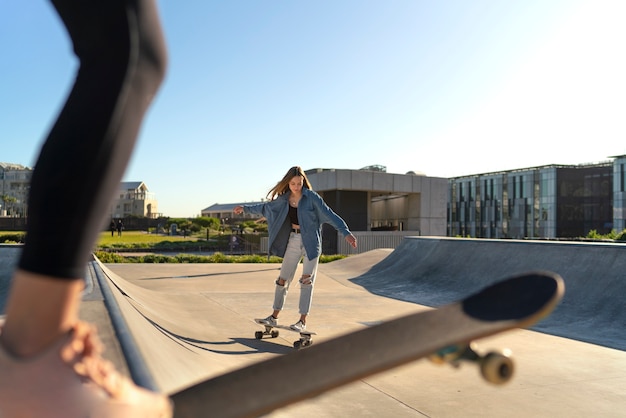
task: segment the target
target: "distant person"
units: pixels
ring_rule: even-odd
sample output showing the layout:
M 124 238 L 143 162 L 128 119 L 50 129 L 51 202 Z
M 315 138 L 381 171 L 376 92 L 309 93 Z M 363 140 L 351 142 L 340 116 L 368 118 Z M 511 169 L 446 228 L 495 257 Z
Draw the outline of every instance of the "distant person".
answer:
M 307 317 L 311 307 L 314 284 L 322 246 L 321 228 L 323 223 L 328 223 L 340 232 L 352 247 L 356 248 L 357 242 L 343 219 L 336 214 L 311 187 L 310 183 L 303 170 L 295 165 L 285 175 L 268 193 L 269 201 L 261 204 L 238 206 L 234 208 L 235 214 L 249 213 L 263 215 L 268 221 L 269 245 L 270 253 L 283 258 L 279 276 L 276 281 L 273 311 L 265 320 L 266 325 L 276 326 L 279 315 L 284 306 L 289 288 L 299 263 L 303 260 L 302 275 L 299 280 L 301 288 L 299 306 L 300 319 L 290 327 L 296 331 L 306 330 Z
M 114 235 L 115 230 L 116 232 L 116 225 L 114 221 L 115 220 L 111 220 L 110 225 L 111 236 L 113 237 Z
M 145 113 L 163 79 L 167 57 L 155 0 L 51 0 L 68 32 L 79 64 L 73 87 L 38 156 L 30 186 L 26 242 L 13 275 L 4 324 L 0 321 L 0 417 L 170 417 L 172 412 L 168 398 L 139 387 L 116 371 L 113 365 L 101 358 L 102 347 L 94 327 L 80 320 L 78 315 L 87 263 L 133 149 Z M 50 211 L 61 206 L 64 211 Z
M 121 219 L 119 219 L 117 223 L 117 232 L 119 237 L 123 236 L 122 235 L 122 232 L 124 228 L 123 223 Z

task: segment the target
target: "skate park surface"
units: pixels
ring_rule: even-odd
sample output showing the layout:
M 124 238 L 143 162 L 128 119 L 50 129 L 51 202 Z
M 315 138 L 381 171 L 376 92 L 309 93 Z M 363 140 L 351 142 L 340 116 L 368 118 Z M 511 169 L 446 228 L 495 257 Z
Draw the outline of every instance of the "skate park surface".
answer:
M 505 386 L 494 386 L 483 381 L 477 368 L 468 363 L 457 369 L 422 360 L 366 378 L 320 396 L 273 412 L 270 417 L 314 416 L 323 417 L 350 416 L 436 417 L 623 416 L 626 409 L 626 360 L 623 310 L 626 285 L 622 279 L 620 253 L 626 248 L 619 245 L 604 245 L 425 238 L 408 238 L 395 250 L 375 250 L 320 266 L 308 326 L 317 333 L 316 343 L 401 315 L 454 301 L 498 280 L 530 270 L 552 270 L 562 275 L 566 284 L 565 298 L 552 315 L 532 330 L 516 330 L 479 341 L 479 347 L 485 350 L 511 348 L 516 364 L 516 376 Z M 269 315 L 279 264 L 159 265 L 117 264 L 102 267 L 114 288 L 113 292 L 157 386 L 168 393 L 194 383 L 292 350 L 295 333 L 284 332 L 276 339 L 255 340 L 254 332 L 261 329 L 252 319 Z M 299 289 L 293 285 L 280 319 L 284 325 L 296 322 Z M 306 379 L 306 370 L 294 370 L 294 379 L 284 385 L 297 384 L 298 379 Z
M 626 416 L 626 329 L 624 315 L 626 283 L 621 277 L 624 267 L 621 254 L 626 247 L 616 244 L 582 244 L 413 237 L 405 239 L 397 249 L 378 249 L 319 266 L 308 328 L 316 333 L 315 344 L 395 317 L 439 306 L 468 295 L 496 281 L 531 270 L 551 270 L 564 277 L 567 293 L 552 315 L 530 330 L 515 330 L 478 341 L 480 350 L 511 348 L 516 367 L 514 378 L 504 386 L 495 386 L 483 381 L 476 366 L 465 363 L 458 369 L 421 360 L 355 382 L 313 398 L 272 412 L 269 417 L 315 416 L 320 417 L 354 416 L 391 417 L 590 417 L 611 417 Z M 255 340 L 254 332 L 263 329 L 252 320 L 270 314 L 274 285 L 280 266 L 276 264 L 106 264 L 94 262 L 93 269 L 107 287 L 101 290 L 114 299 L 155 387 L 168 393 L 265 359 L 290 352 L 297 335 L 283 330 L 278 338 Z M 287 325 L 296 321 L 299 288 L 293 284 L 279 322 Z M 306 370 L 295 370 L 290 386 L 307 377 Z M 111 324 L 102 317 L 96 320 L 109 336 Z M 121 356 L 114 340 L 111 357 Z M 85 302 L 89 313 L 93 302 Z M 206 416 L 213 415 L 208 404 Z

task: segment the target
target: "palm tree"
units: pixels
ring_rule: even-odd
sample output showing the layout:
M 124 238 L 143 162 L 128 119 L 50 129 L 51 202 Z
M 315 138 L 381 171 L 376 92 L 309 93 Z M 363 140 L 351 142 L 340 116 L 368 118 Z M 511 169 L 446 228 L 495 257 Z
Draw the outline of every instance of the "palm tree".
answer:
M 17 202 L 17 198 L 13 196 L 8 195 L 4 194 L 5 195 L 0 196 L 4 204 L 4 207 L 7 212 L 7 216 L 8 215 L 12 212 L 8 210 L 9 208 L 9 203 L 11 206 L 11 210 L 14 203 Z

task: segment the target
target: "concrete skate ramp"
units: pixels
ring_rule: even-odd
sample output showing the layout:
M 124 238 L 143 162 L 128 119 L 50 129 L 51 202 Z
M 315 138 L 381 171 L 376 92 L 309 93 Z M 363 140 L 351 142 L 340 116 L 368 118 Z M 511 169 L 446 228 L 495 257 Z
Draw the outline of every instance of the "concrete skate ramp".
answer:
M 291 343 L 297 334 L 281 330 L 281 337 L 273 341 L 288 341 L 290 345 L 274 344 L 257 340 L 253 333 L 262 328 L 252 319 L 270 313 L 274 284 L 280 268 L 280 264 L 190 264 L 182 266 L 178 264 L 140 264 L 104 265 L 98 262 L 98 268 L 104 276 L 103 286 L 108 286 L 135 345 L 157 388 L 167 393 L 171 393 L 186 386 L 279 354 L 285 354 L 293 350 Z M 341 283 L 331 279 L 320 270 L 316 281 L 321 285 L 316 291 L 317 306 L 333 319 L 335 312 L 353 299 L 355 292 L 379 299 L 349 282 Z M 354 256 L 351 278 L 358 276 L 389 254 L 389 250 L 379 250 Z M 319 326 L 315 331 L 323 331 L 325 338 L 365 326 L 350 315 L 344 314 L 342 320 L 326 320 L 333 326 L 326 328 Z M 378 304 L 382 308 L 388 304 L 395 309 L 385 309 L 386 317 L 416 310 L 409 302 L 399 308 L 390 300 Z M 374 310 L 366 315 L 358 315 L 361 322 L 374 323 L 386 318 Z M 291 323 L 296 321 L 295 308 L 298 297 L 289 298 L 286 306 L 292 314 Z M 345 265 L 344 273 L 351 265 Z M 123 276 L 115 272 L 124 271 Z
M 538 324 L 533 329 L 551 334 L 619 349 L 626 350 L 626 316 L 624 312 L 626 305 L 626 245 L 618 244 L 468 239 L 408 237 L 390 255 L 367 272 L 351 281 L 376 294 L 429 306 L 438 306 L 451 302 L 503 278 L 534 270 L 548 270 L 558 273 L 564 278 L 566 285 L 565 297 L 552 315 Z

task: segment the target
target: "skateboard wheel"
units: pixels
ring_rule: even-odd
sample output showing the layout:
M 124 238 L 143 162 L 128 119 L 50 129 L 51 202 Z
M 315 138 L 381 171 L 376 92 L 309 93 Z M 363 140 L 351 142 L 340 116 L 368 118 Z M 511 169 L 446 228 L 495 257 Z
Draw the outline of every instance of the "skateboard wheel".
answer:
M 255 338 L 258 339 L 262 339 L 263 337 L 263 332 L 261 331 L 256 331 L 255 334 Z
M 483 378 L 490 383 L 499 385 L 507 382 L 512 378 L 514 371 L 514 363 L 510 356 L 510 352 L 508 350 L 502 353 L 492 352 L 489 353 L 482 359 L 480 368 Z
M 293 347 L 296 349 L 300 349 L 302 345 L 302 342 L 299 340 L 298 340 L 293 343 Z
M 275 330 L 271 331 L 271 337 L 273 338 L 277 338 L 279 336 L 279 332 L 278 330 Z

